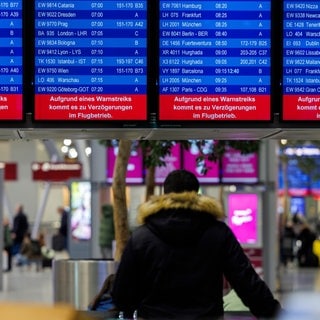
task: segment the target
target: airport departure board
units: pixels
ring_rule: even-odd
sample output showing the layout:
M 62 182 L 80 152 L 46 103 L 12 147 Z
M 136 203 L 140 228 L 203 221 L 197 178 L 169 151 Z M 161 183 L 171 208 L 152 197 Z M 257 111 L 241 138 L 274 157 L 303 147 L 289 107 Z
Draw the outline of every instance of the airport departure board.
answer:
M 283 57 L 283 120 L 320 120 L 320 1 L 294 1 L 284 1 L 283 32 L 283 48 L 284 52 Z
M 8 1 L 4 0 L 0 2 L 0 120 L 22 120 L 23 116 L 23 52 L 22 45 L 23 47 L 22 32 L 23 28 L 22 15 L 22 1 Z
M 229 0 L 223 1 L 199 0 L 167 1 L 160 1 L 159 38 L 159 95 L 159 120 L 181 120 L 204 121 L 208 120 L 229 121 L 238 121 L 271 120 L 270 96 L 271 82 L 271 1 L 242 0 Z
M 147 112 L 147 1 L 136 0 L 122 1 L 98 0 L 94 1 L 74 0 L 57 0 L 53 1 L 35 0 L 35 120 L 68 120 L 72 121 L 146 120 Z

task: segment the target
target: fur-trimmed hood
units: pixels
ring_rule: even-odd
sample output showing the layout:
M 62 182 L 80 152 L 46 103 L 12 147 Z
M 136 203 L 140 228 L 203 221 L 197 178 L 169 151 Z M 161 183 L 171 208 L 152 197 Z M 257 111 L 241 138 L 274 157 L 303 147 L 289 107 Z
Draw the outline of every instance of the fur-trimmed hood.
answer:
M 206 196 L 198 194 L 194 192 L 186 192 L 182 193 L 171 193 L 158 196 L 154 196 L 150 198 L 150 200 L 142 204 L 138 207 L 138 211 L 137 220 L 139 224 L 143 224 L 147 218 L 163 210 L 169 210 L 186 209 L 194 211 L 204 212 L 209 214 L 213 216 L 217 219 L 224 219 L 224 214 L 221 205 L 216 199 Z

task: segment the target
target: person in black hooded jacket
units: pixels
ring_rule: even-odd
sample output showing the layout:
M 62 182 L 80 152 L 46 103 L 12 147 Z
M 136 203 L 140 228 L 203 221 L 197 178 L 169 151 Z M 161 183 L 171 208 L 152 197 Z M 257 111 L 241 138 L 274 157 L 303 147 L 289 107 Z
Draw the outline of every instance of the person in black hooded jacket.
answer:
M 229 227 L 222 221 L 224 217 L 222 209 L 218 201 L 210 197 L 198 194 L 199 182 L 192 172 L 184 170 L 175 170 L 168 175 L 164 183 L 164 194 L 153 197 L 138 208 L 138 220 L 141 224 L 132 234 L 123 253 L 117 272 L 112 293 L 113 300 L 118 309 L 124 312 L 125 317 L 131 317 L 135 310 L 139 318 L 150 319 L 213 319 L 223 316 L 223 282 L 224 276 L 243 302 L 250 310 L 254 316 L 268 318 L 275 317 L 281 309 L 280 303 L 276 300 L 266 284 L 255 271 L 236 238 Z

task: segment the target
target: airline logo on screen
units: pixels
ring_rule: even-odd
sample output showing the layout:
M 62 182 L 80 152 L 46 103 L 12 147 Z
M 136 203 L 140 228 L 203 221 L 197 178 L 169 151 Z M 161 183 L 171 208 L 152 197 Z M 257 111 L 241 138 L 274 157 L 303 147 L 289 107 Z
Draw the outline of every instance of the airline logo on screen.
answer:
M 82 164 L 78 163 L 52 162 L 33 162 L 32 165 L 32 176 L 33 180 L 50 181 L 65 181 L 72 178 L 82 178 Z
M 259 221 L 258 210 L 258 194 L 245 194 L 247 193 L 239 194 L 234 193 L 228 196 L 228 223 L 230 227 L 241 244 L 252 245 L 258 243 L 258 225 Z

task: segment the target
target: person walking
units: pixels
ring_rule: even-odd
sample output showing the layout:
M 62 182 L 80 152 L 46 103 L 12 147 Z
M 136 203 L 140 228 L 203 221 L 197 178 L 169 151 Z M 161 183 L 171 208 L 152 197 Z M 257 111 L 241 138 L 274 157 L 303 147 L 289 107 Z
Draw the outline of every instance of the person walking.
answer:
M 3 272 L 10 272 L 12 269 L 12 244 L 13 244 L 10 227 L 10 223 L 8 218 L 6 216 L 3 220 L 3 235 L 4 251 L 6 252 L 7 256 L 7 268 L 3 270 L 5 271 Z
M 138 318 L 149 319 L 210 319 L 222 317 L 224 313 L 223 304 L 223 285 L 224 277 L 254 316 L 269 318 L 275 317 L 281 309 L 281 305 L 274 297 L 269 288 L 256 272 L 230 228 L 223 222 L 224 216 L 220 203 L 216 200 L 210 197 L 198 194 L 199 182 L 193 173 L 185 170 L 175 170 L 168 175 L 164 183 L 164 194 L 153 197 L 139 207 L 137 217 L 141 225 L 132 234 L 126 246 L 118 267 L 112 293 L 113 301 L 116 307 L 124 313 L 124 317 L 131 317 L 136 311 Z
M 13 220 L 13 226 L 12 233 L 13 243 L 12 254 L 15 255 L 20 252 L 21 247 L 23 240 L 25 236 L 29 230 L 29 225 L 28 218 L 24 211 L 23 205 L 19 204 L 16 209 L 16 213 Z
M 68 248 L 68 212 L 64 207 L 60 206 L 57 209 L 57 211 L 60 216 L 60 225 L 58 231 L 59 236 L 60 234 L 62 245 L 62 250 L 67 250 Z
M 99 244 L 101 252 L 102 258 L 107 259 L 111 259 L 113 258 L 112 249 L 112 243 L 114 239 L 115 235 L 114 231 L 113 208 L 114 207 L 110 204 L 104 204 L 102 207 L 101 211 L 101 215 L 99 227 Z
M 317 239 L 315 232 L 311 230 L 310 226 L 307 222 L 303 217 L 296 214 L 293 218 L 295 232 L 297 233 L 297 240 L 301 243 L 297 251 L 297 259 L 299 267 L 319 267 L 319 260 L 318 256 L 314 253 L 313 248 L 314 241 Z

